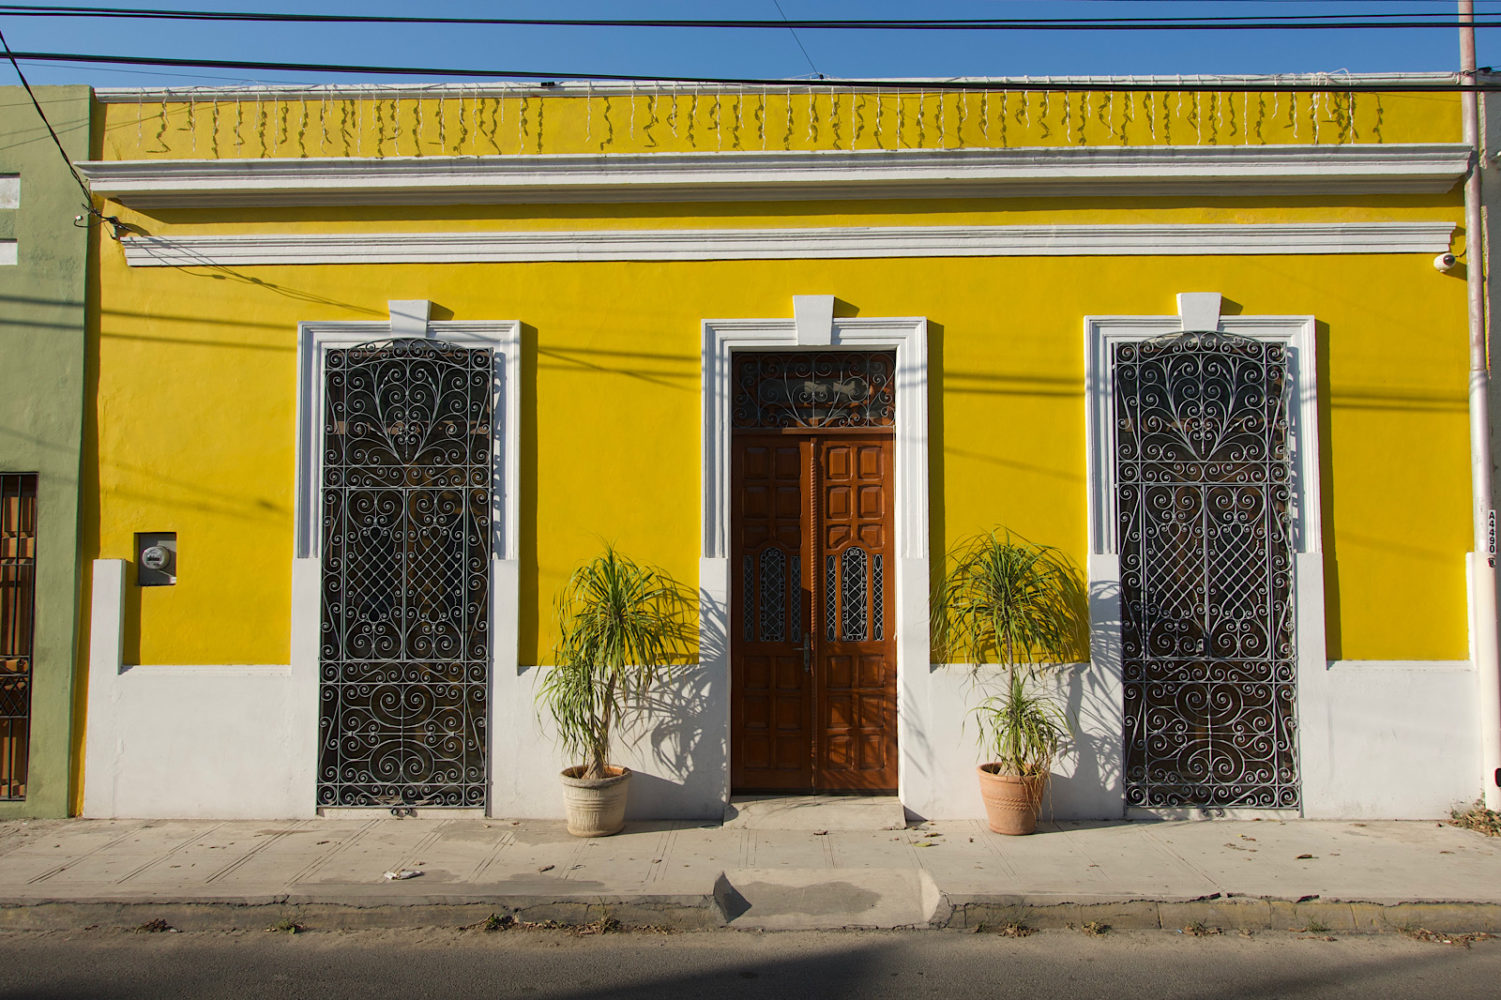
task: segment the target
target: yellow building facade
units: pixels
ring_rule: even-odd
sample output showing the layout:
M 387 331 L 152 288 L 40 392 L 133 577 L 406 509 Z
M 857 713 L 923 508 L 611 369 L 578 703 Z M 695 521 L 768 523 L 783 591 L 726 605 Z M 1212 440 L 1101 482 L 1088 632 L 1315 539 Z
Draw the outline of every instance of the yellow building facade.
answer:
M 829 761 L 884 757 L 865 790 L 897 794 L 910 813 L 934 819 L 979 814 L 965 714 L 989 682 L 986 671 L 930 662 L 927 595 L 949 549 L 998 525 L 1067 553 L 1091 588 L 1091 660 L 1056 674 L 1079 734 L 1052 794 L 1059 817 L 1205 808 L 1335 816 L 1430 816 L 1474 795 L 1479 755 L 1464 564 L 1471 536 L 1464 265 L 1438 272 L 1435 255 L 1465 251 L 1459 101 L 1452 93 L 1368 93 L 1357 76 L 1344 84 L 1220 79 L 1186 91 L 1148 80 L 746 89 L 591 85 L 100 92 L 98 156 L 81 167 L 120 237 L 100 233 L 91 314 L 83 527 L 87 702 L 80 809 L 86 815 L 296 816 L 325 809 L 447 806 L 513 816 L 560 815 L 556 749 L 532 699 L 556 639 L 551 602 L 573 567 L 611 543 L 697 592 L 699 651 L 620 755 L 639 775 L 633 815 L 717 817 L 739 791 L 843 788 Z M 329 619 L 361 586 L 366 616 L 389 613 L 366 580 L 425 560 L 370 533 L 417 531 L 418 514 L 345 526 L 367 549 L 343 549 L 345 422 L 357 367 L 379 402 L 457 367 L 485 373 L 469 397 L 463 467 L 490 470 L 453 586 L 483 635 L 462 659 L 473 696 L 368 679 L 357 725 L 329 708 L 354 666 L 388 655 L 335 649 Z M 1206 472 L 1204 455 L 1173 458 L 1204 506 L 1193 515 L 1212 525 L 1216 492 L 1270 474 L 1280 490 L 1225 502 L 1274 507 L 1266 527 L 1194 549 L 1206 575 L 1189 579 L 1167 542 L 1131 544 L 1130 452 L 1156 448 L 1122 378 L 1158 350 L 1211 370 L 1203 350 L 1262 367 L 1250 383 L 1203 384 L 1177 404 L 1270 392 L 1272 473 Z M 813 762 L 755 763 L 790 746 L 748 739 L 758 694 L 739 662 L 770 635 L 795 653 L 800 632 L 842 643 L 851 592 L 870 615 L 852 628 L 889 646 L 889 706 L 867 691 L 841 750 L 829 717 L 812 721 Z M 814 456 L 811 472 L 770 487 L 836 505 L 845 444 L 861 470 L 869 456 L 873 554 L 860 550 L 860 591 L 844 579 L 844 549 L 789 550 L 798 567 L 771 627 L 763 548 L 751 550 L 757 448 L 775 439 Z M 1188 619 L 1258 621 L 1278 651 L 1196 653 L 1198 687 L 1162 688 L 1132 636 L 1131 586 L 1141 604 Z M 878 394 L 888 405 L 844 424 L 794 403 L 787 380 L 845 402 Z M 398 702 L 471 698 L 462 724 L 411 707 L 377 722 L 384 682 Z M 469 752 L 388 753 L 381 740 L 444 741 L 445 728 L 469 733 Z M 829 700 L 820 661 L 791 683 L 809 706 Z M 1182 409 L 1157 427 L 1186 441 L 1196 418 Z M 392 441 L 419 423 L 410 415 L 374 421 Z M 1260 656 L 1271 673 L 1254 683 L 1235 671 Z

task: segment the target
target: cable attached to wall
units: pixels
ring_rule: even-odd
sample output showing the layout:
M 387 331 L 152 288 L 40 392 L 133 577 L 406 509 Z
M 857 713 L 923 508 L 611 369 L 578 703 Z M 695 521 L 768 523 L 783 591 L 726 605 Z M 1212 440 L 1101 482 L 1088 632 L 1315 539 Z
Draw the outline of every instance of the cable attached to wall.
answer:
M 74 225 L 83 228 L 87 227 L 86 217 L 91 216 L 110 227 L 110 237 L 119 242 L 123 231 L 130 227 L 115 216 L 106 216 L 92 204 L 92 194 L 72 163 L 55 130 L 42 108 L 32 88 L 28 82 L 2 32 L 0 32 L 0 41 L 21 83 L 71 175 L 79 187 L 85 198 L 83 206 L 87 214 L 74 217 Z

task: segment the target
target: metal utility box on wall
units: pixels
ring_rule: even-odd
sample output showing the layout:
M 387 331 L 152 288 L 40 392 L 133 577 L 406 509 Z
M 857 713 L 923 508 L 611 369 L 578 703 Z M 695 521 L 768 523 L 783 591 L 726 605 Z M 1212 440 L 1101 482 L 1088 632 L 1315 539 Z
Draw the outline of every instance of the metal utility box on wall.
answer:
M 135 556 L 137 584 L 141 586 L 167 586 L 176 584 L 177 541 L 175 532 L 140 532 L 135 535 Z

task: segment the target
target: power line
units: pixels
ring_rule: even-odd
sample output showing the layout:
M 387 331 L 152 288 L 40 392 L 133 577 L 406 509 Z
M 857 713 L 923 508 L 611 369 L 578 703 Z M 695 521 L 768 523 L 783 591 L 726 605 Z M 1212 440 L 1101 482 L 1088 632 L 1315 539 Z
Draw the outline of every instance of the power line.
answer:
M 1453 12 L 1432 12 L 1183 17 L 1101 18 L 820 19 L 745 19 L 517 18 L 331 14 L 138 8 L 95 8 L 72 6 L 0 4 L 0 13 L 18 17 L 32 17 L 225 22 L 463 26 L 762 30 L 977 31 L 1227 31 L 1453 29 L 1459 23 Z M 1501 27 L 1499 22 L 1477 22 L 1475 27 Z
M 575 72 L 365 65 L 107 55 L 81 53 L 15 52 L 13 60 L 115 65 L 136 65 L 335 74 L 477 78 L 539 82 L 544 89 L 562 80 L 741 86 L 776 88 L 807 86 L 806 81 L 756 77 L 669 76 Z M 1212 79 L 1142 82 L 1035 77 L 1022 81 L 1010 80 L 1003 83 L 971 79 L 906 81 L 886 79 L 831 79 L 828 84 L 851 89 L 953 91 L 1012 90 L 1098 92 L 1201 92 L 1217 88 Z M 1239 82 L 1229 89 L 1271 93 L 1309 93 L 1333 91 L 1355 93 L 1420 93 L 1501 92 L 1501 77 L 1471 84 L 1455 80 L 1413 79 L 1387 83 L 1361 82 L 1324 73 L 1320 78 L 1285 81 L 1276 78 L 1264 83 Z
M 18 62 L 18 55 L 12 51 L 0 30 L 0 43 L 16 72 L 20 82 L 32 103 L 69 172 L 84 195 L 83 207 L 87 213 L 111 225 L 114 238 L 119 239 L 120 220 L 112 216 L 106 216 L 93 206 L 91 192 L 74 166 L 55 129 L 48 118 Z
M 807 50 L 798 35 L 796 30 L 789 26 L 788 30 L 807 62 L 812 72 L 815 76 L 822 77 Z M 788 20 L 780 4 L 779 0 L 772 0 L 784 22 Z

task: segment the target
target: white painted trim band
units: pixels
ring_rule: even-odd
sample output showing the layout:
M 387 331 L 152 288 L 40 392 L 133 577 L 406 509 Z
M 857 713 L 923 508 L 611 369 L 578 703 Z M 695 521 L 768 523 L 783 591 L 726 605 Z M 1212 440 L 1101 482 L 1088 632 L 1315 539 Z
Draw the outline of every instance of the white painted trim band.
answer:
M 1396 253 L 1438 254 L 1450 250 L 1454 222 L 1338 222 L 1334 223 L 1001 226 L 898 226 L 778 229 L 720 229 L 523 232 L 247 234 L 127 237 L 122 241 L 128 265 L 139 267 L 330 264 L 636 261 L 918 257 Z
M 1349 673 L 1364 671 L 1385 671 L 1451 673 L 1474 673 L 1475 669 L 1474 664 L 1468 660 L 1336 660 L 1327 662 L 1327 670 Z
M 95 193 L 134 207 L 590 202 L 617 203 L 715 200 L 773 200 L 1129 194 L 1246 196 L 1260 194 L 1446 192 L 1469 168 L 1468 146 L 1437 143 L 1329 146 L 1028 147 L 1009 149 L 706 152 L 638 154 L 552 154 L 473 157 L 312 158 L 303 159 L 82 161 L 76 165 Z
M 137 676 L 146 676 L 187 679 L 212 679 L 228 677 L 250 677 L 281 680 L 292 677 L 292 667 L 288 664 L 224 664 L 220 665 L 200 664 L 141 664 L 133 665 L 123 664 L 118 668 L 121 674 L 128 673 Z
M 738 84 L 692 84 L 644 79 L 635 81 L 561 80 L 542 85 L 534 82 L 488 81 L 483 82 L 339 84 L 314 85 L 288 84 L 233 85 L 216 87 L 98 87 L 93 94 L 100 103 L 129 103 L 194 100 L 200 103 L 257 97 L 289 99 L 349 98 L 370 100 L 395 98 L 456 99 L 527 96 L 603 97 L 630 95 L 674 96 L 696 92 L 708 94 L 806 93 L 813 89 L 809 81 L 766 82 L 751 88 Z M 1119 84 L 1133 86 L 1183 87 L 1187 84 L 1200 91 L 1238 91 L 1293 84 L 1318 85 L 1338 94 L 1353 86 L 1453 83 L 1459 79 L 1453 72 L 1421 72 L 1244 74 L 993 76 L 887 78 L 877 81 L 861 80 L 854 83 L 833 77 L 819 81 L 818 88 L 886 94 L 923 92 L 925 85 L 963 83 L 988 85 L 995 90 L 1032 91 L 1061 89 L 1074 85 Z

